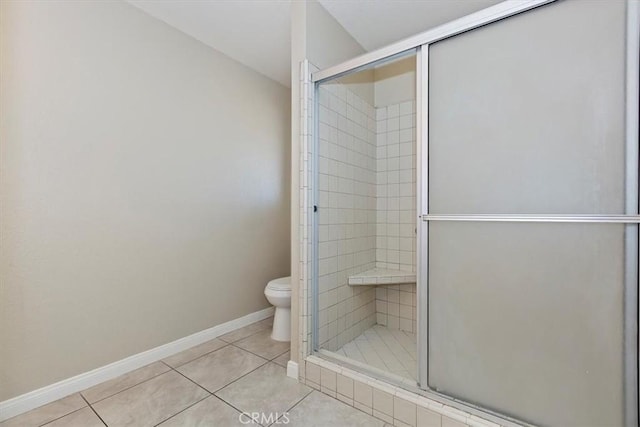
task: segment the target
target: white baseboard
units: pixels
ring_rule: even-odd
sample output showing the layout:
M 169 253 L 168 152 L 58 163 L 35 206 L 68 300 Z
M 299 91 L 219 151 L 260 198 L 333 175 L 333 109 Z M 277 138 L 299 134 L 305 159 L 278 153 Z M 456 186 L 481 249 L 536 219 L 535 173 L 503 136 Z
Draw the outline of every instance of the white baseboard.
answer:
M 7 400 L 0 402 L 0 421 L 8 419 L 43 405 L 49 403 L 134 370 L 215 338 L 250 324 L 267 318 L 273 315 L 274 308 L 270 307 L 196 333 L 169 343 L 157 347 L 131 356 L 102 367 L 72 377 Z
M 291 360 L 289 360 L 287 364 L 287 376 L 295 379 L 298 380 L 299 376 L 299 370 L 298 363 Z

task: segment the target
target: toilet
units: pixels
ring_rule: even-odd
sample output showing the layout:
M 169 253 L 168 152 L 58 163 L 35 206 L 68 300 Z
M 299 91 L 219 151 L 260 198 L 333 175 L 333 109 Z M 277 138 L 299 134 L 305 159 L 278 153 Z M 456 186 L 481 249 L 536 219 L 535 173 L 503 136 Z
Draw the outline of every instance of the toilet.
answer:
M 275 341 L 290 341 L 291 301 L 291 276 L 269 280 L 264 292 L 266 298 L 275 308 L 275 312 L 271 337 Z

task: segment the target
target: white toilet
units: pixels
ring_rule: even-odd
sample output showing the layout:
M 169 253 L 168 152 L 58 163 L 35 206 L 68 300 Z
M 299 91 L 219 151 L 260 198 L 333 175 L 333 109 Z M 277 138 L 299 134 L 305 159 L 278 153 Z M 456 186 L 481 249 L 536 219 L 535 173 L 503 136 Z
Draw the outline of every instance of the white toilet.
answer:
M 271 337 L 275 341 L 290 341 L 291 301 L 291 276 L 274 279 L 268 282 L 264 292 L 266 298 L 275 308 L 275 312 Z

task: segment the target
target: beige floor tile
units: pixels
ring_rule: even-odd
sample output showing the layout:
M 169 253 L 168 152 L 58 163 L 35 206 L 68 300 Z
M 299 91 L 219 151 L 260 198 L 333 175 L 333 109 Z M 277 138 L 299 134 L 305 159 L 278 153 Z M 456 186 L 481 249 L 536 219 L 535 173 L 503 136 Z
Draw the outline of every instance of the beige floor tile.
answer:
M 286 368 L 287 364 L 290 359 L 290 353 L 288 350 L 287 352 L 281 355 L 274 359 L 273 358 L 273 362 L 277 364 Z
M 233 346 L 226 346 L 179 367 L 177 370 L 190 379 L 205 388 L 211 392 L 215 392 L 223 387 L 267 362 L 266 360 L 248 352 Z
M 104 427 L 105 425 L 90 407 L 86 407 L 84 408 L 65 416 L 45 425 L 44 427 Z
M 103 400 L 92 406 L 109 427 L 126 426 L 134 426 L 138 427 L 153 426 L 210 395 L 206 391 L 174 371 L 170 371 Z
M 171 368 L 160 362 L 155 362 L 151 364 L 135 370 L 85 390 L 81 392 L 87 401 L 92 404 L 98 401 L 113 395 L 147 380 L 166 372 Z
M 40 426 L 78 410 L 88 405 L 80 395 L 76 393 L 59 400 L 50 403 L 0 423 L 1 427 L 21 427 Z
M 290 348 L 290 342 L 281 342 L 270 339 L 271 329 L 266 329 L 241 340 L 235 342 L 234 345 L 244 349 L 264 358 L 271 360 L 286 351 Z
M 301 402 L 292 409 L 288 414 L 289 422 L 288 426 L 293 427 L 297 426 L 308 427 L 342 426 L 359 427 L 380 427 L 384 426 L 384 422 L 317 391 L 314 391 Z
M 247 413 L 258 412 L 267 416 L 271 414 L 274 420 L 310 393 L 312 389 L 286 376 L 286 370 L 280 366 L 270 362 L 217 392 L 216 395 L 236 408 Z
M 183 427 L 188 426 L 190 427 L 239 426 L 245 425 L 239 421 L 242 414 L 213 395 L 196 404 L 159 425 L 162 427 Z M 246 416 L 243 420 L 247 420 Z
M 271 327 L 269 325 L 262 323 L 263 321 L 254 323 L 247 326 L 226 334 L 219 337 L 219 339 L 229 343 L 237 341 L 252 335 L 256 333 L 265 329 L 269 329 Z
M 228 343 L 218 339 L 214 339 L 193 347 L 169 357 L 164 359 L 163 362 L 170 366 L 175 368 L 193 360 L 206 354 L 221 348 L 228 344 Z

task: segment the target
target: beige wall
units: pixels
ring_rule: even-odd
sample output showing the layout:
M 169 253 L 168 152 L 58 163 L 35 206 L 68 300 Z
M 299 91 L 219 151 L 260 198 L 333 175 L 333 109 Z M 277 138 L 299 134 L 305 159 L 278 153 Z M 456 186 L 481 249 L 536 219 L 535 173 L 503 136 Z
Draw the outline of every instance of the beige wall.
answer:
M 389 63 L 376 68 L 374 72 L 375 80 L 375 107 L 382 107 L 416 99 L 416 55 L 411 56 Z
M 289 274 L 290 91 L 123 2 L 33 2 L 1 1 L 0 138 L 1 172 L 0 401 L 1 401 L 269 306 L 262 293 L 268 279 Z
M 306 35 L 307 57 L 311 63 L 321 69 L 338 64 L 349 59 L 365 53 L 365 51 L 362 47 L 324 8 L 317 0 L 310 0 L 306 2 Z
M 339 78 L 334 81 L 346 86 L 347 89 L 359 97 L 373 107 L 375 99 L 375 92 L 374 88 L 375 78 L 374 69 L 366 69 Z

